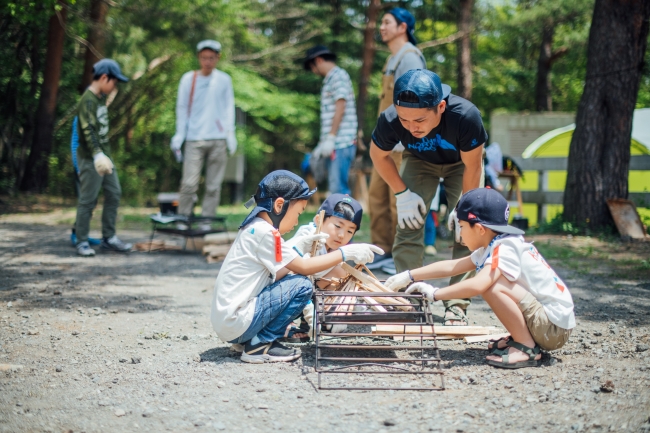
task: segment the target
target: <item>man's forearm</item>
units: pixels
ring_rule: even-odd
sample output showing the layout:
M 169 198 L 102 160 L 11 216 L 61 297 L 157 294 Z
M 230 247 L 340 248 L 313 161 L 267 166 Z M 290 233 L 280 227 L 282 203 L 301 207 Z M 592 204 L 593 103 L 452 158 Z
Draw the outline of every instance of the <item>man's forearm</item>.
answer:
M 483 173 L 483 144 L 468 152 L 461 152 L 461 158 L 465 166 L 462 185 L 464 194 L 471 190 L 480 187 L 480 180 Z
M 330 132 L 330 134 L 336 136 L 338 132 L 341 123 L 345 112 L 346 101 L 343 99 L 338 99 L 335 104 L 335 111 Z
M 479 188 L 480 184 L 481 172 L 476 170 L 469 170 L 466 166 L 463 176 L 463 194 L 464 194 L 473 189 Z
M 408 188 L 403 181 L 393 160 L 390 155 L 390 152 L 383 151 L 377 147 L 375 143 L 371 141 L 370 148 L 370 155 L 376 170 L 393 191 L 393 193 L 398 193 L 403 191 Z

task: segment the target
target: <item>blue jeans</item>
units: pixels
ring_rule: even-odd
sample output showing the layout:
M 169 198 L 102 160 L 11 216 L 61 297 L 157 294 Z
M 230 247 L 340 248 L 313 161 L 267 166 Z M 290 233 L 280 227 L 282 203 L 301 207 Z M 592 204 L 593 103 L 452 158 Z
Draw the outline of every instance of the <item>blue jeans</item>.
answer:
M 264 288 L 257 298 L 254 317 L 248 329 L 238 338 L 229 342 L 242 344 L 250 340 L 256 335 L 262 343 L 270 343 L 284 336 L 287 326 L 298 317 L 311 298 L 313 288 L 313 284 L 307 277 L 300 275 L 289 275 Z
M 350 189 L 348 185 L 348 178 L 351 165 L 356 155 L 356 146 L 353 145 L 346 148 L 334 150 L 334 159 L 330 160 L 328 170 L 329 171 L 328 182 L 329 192 L 333 194 L 335 193 L 350 194 Z

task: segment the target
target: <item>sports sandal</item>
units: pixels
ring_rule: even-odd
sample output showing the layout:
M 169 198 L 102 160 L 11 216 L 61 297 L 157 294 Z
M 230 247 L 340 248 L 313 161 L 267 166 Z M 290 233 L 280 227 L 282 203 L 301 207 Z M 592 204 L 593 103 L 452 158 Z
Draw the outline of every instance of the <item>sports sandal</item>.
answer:
M 469 326 L 469 320 L 465 310 L 460 307 L 456 305 L 454 305 L 445 309 L 444 322 L 445 326 Z M 461 324 L 453 324 L 449 322 L 461 322 Z
M 504 341 L 507 343 L 507 341 L 512 337 L 508 336 L 506 337 L 502 337 L 498 339 L 490 339 L 488 345 L 488 349 L 487 347 L 488 352 L 492 353 L 497 350 L 501 350 L 505 348 L 503 348 L 497 347 L 499 346 L 499 342 Z M 505 350 L 509 347 L 506 345 Z
M 532 348 L 529 347 L 515 341 L 511 338 L 506 343 L 508 347 L 514 348 L 524 353 L 529 355 L 529 360 L 524 361 L 509 363 L 509 355 L 507 352 L 507 348 L 494 350 L 493 355 L 501 356 L 502 360 L 498 361 L 488 360 L 488 365 L 509 369 L 515 369 L 529 367 L 538 367 L 542 361 L 534 359 L 542 352 L 540 348 L 537 344 Z
M 309 332 L 309 328 L 302 328 L 303 324 L 302 322 L 299 328 L 293 324 L 288 325 L 285 332 L 284 336 L 279 340 L 284 343 L 290 343 L 294 344 L 305 343 L 310 341 Z M 299 337 L 300 333 L 304 336 Z
M 267 362 L 287 362 L 295 360 L 301 356 L 301 352 L 296 349 L 292 349 L 284 346 L 277 341 L 270 343 L 260 343 L 253 345 L 250 341 L 245 344 L 244 350 L 241 356 L 241 361 L 249 363 L 260 364 Z

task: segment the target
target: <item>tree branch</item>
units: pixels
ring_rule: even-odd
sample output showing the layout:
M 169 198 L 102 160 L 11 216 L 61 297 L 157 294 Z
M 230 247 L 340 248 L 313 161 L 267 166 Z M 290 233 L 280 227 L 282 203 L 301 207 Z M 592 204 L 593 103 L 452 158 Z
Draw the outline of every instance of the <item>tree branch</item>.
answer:
M 460 31 L 446 37 L 430 41 L 420 43 L 416 46 L 421 50 L 428 48 L 438 46 L 453 42 L 464 37 L 466 34 L 471 33 L 471 29 L 467 32 Z
M 59 11 L 55 11 L 58 20 L 61 26 L 64 30 L 67 35 L 87 47 L 98 59 L 103 59 L 103 55 L 96 50 L 93 45 L 86 40 L 78 36 L 73 34 L 69 31 L 62 18 Z
M 556 60 L 563 56 L 567 54 L 569 50 L 567 47 L 562 47 L 560 48 L 554 52 L 552 54 L 548 61 L 550 63 L 548 64 L 553 64 Z
M 304 36 L 301 40 L 289 41 L 285 43 L 268 48 L 257 53 L 244 55 L 235 56 L 231 58 L 231 61 L 236 62 L 244 62 L 259 59 L 273 53 L 277 52 L 304 42 L 314 37 L 323 33 L 323 30 L 318 29 L 311 32 Z

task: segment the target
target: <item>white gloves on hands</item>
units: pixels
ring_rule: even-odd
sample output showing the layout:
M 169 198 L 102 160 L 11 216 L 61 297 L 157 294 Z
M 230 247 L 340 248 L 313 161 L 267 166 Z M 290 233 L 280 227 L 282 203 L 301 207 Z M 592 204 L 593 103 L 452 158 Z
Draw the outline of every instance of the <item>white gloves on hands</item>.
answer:
M 411 285 L 405 292 L 406 294 L 410 294 L 414 292 L 418 292 L 424 295 L 424 297 L 433 302 L 436 301 L 434 296 L 435 292 L 441 288 L 432 286 L 423 282 L 419 282 Z
M 295 236 L 287 241 L 287 245 L 297 250 L 301 255 L 304 259 L 306 254 L 311 252 L 311 249 L 314 242 L 324 243 L 329 236 L 330 235 L 323 233 L 318 234 L 314 234 L 301 236 Z
M 461 232 L 460 227 L 455 208 L 450 212 L 447 222 L 447 227 L 450 231 L 454 231 L 454 238 L 456 243 L 461 243 Z
M 402 288 L 413 282 L 411 275 L 409 271 L 404 271 L 389 278 L 384 284 L 385 287 L 393 291 L 397 291 Z
M 384 250 L 374 245 L 361 243 L 359 244 L 351 244 L 343 246 L 339 248 L 343 255 L 343 261 L 353 260 L 356 264 L 363 264 L 374 261 L 374 254 L 385 254 Z
M 234 129 L 233 131 L 230 131 L 226 139 L 228 154 L 230 156 L 231 156 L 236 152 L 238 144 L 236 136 Z
M 406 189 L 405 191 L 395 195 L 397 200 L 396 204 L 398 215 L 398 224 L 401 229 L 409 228 L 414 230 L 420 228 L 424 223 L 423 214 L 425 214 L 427 210 L 423 199 L 418 195 L 410 191 L 410 189 Z
M 184 141 L 184 137 L 178 134 L 175 134 L 172 138 L 170 143 L 170 147 L 173 152 L 177 162 L 179 163 L 182 162 L 183 158 L 181 148 Z
M 95 168 L 98 174 L 101 176 L 112 173 L 114 167 L 112 161 L 102 152 L 98 152 L 100 153 L 95 154 L 93 159 Z
M 313 157 L 318 157 L 329 158 L 334 151 L 335 147 L 336 136 L 332 134 L 328 134 L 324 139 L 320 141 L 316 147 L 312 152 Z

